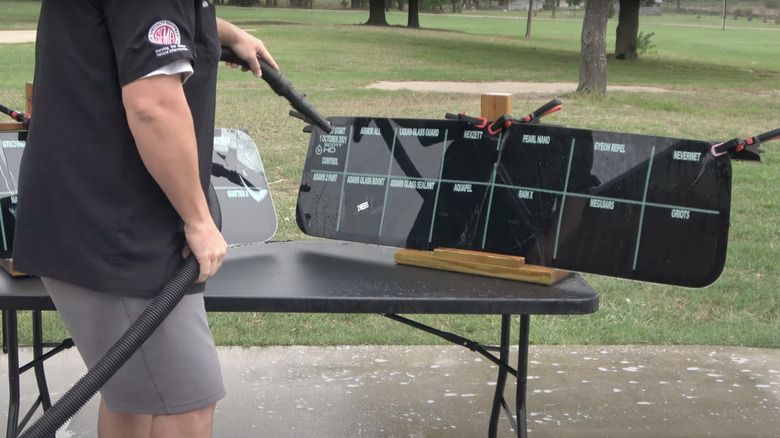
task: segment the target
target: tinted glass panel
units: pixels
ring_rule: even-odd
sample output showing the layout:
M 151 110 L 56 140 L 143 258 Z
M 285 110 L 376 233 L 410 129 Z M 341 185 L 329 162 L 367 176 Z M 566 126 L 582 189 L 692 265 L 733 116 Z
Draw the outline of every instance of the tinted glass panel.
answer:
M 447 247 L 523 256 L 532 264 L 648 281 L 698 287 L 712 283 L 721 273 L 725 259 L 730 210 L 731 166 L 728 157 L 712 157 L 709 142 L 539 125 L 515 125 L 495 136 L 461 121 L 370 118 L 330 118 L 335 128 L 331 134 L 313 130 L 301 183 L 296 217 L 301 230 L 311 236 L 425 250 Z
M 250 137 L 243 131 L 216 128 L 211 181 L 217 192 L 222 213 L 222 232 L 227 242 L 232 245 L 262 242 L 269 240 L 275 233 L 277 225 L 276 214 L 257 147 Z M 27 133 L 23 132 L 0 132 L 0 218 L 0 258 L 10 258 L 15 221 L 16 198 L 19 167 L 23 149 L 26 143 Z

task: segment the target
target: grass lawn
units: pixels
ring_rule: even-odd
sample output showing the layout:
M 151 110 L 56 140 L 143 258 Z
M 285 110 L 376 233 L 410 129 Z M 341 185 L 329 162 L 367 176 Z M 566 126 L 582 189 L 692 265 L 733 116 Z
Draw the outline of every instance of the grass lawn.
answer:
M 455 93 L 389 92 L 364 88 L 377 80 L 417 80 L 578 82 L 581 14 L 538 15 L 532 25 L 532 38 L 525 38 L 524 14 L 421 15 L 422 29 L 405 29 L 406 14 L 389 12 L 390 28 L 362 27 L 368 11 L 222 8 L 217 13 L 262 37 L 286 75 L 323 114 L 439 118 L 447 112 L 479 113 L 479 96 Z M 724 32 L 717 17 L 666 15 L 640 18 L 640 30 L 653 33 L 654 51 L 635 63 L 608 59 L 608 82 L 612 85 L 641 85 L 667 88 L 667 93 L 610 92 L 603 100 L 573 94 L 561 96 L 565 107 L 546 122 L 567 126 L 719 141 L 757 134 L 780 126 L 780 57 L 776 56 L 779 25 L 730 19 Z M 762 163 L 734 163 L 732 217 L 726 270 L 718 281 L 707 289 L 689 289 L 585 275 L 601 295 L 600 311 L 585 317 L 532 317 L 531 341 L 540 344 L 703 344 L 780 348 L 780 142 L 766 144 Z M 285 116 L 289 106 L 262 82 L 223 66 L 220 73 L 217 126 L 247 130 L 260 148 L 279 217 L 278 239 L 302 239 L 294 220 L 295 203 L 308 137 L 298 120 Z M 257 314 L 210 314 L 217 343 L 228 345 L 430 344 L 443 341 L 374 315 Z M 24 83 L 32 80 L 34 44 L 0 45 L 0 103 L 13 108 L 24 108 Z M 427 323 L 485 342 L 496 342 L 498 317 L 440 315 L 419 317 Z M 0 2 L 1 29 L 34 29 L 37 2 Z M 525 114 L 554 96 L 515 95 L 514 116 Z M 46 315 L 47 337 L 58 339 L 62 333 L 55 315 Z M 616 21 L 609 21 L 608 52 L 613 50 Z

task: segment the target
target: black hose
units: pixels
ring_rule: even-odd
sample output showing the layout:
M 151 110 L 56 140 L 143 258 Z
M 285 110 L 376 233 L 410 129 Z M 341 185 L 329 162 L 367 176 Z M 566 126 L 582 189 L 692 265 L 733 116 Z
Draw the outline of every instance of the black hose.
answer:
M 78 412 L 95 394 L 131 357 L 152 334 L 172 311 L 198 277 L 200 268 L 194 255 L 189 255 L 177 270 L 172 279 L 168 281 L 144 311 L 122 336 L 94 366 L 90 369 L 54 404 L 36 421 L 18 436 L 20 438 L 51 438 L 61 426 Z M 221 214 L 215 189 L 210 184 L 207 196 L 210 211 L 217 227 L 221 229 Z
M 30 120 L 25 114 L 13 110 L 0 104 L 0 112 L 4 113 L 11 117 L 18 122 L 28 125 Z
M 300 113 L 305 118 L 307 122 L 315 125 L 325 132 L 330 133 L 333 129 L 332 125 L 304 98 L 306 97 L 296 91 L 289 80 L 268 64 L 258 54 L 257 59 L 261 67 L 262 77 L 274 91 L 278 95 L 286 98 L 292 107 Z M 222 46 L 221 60 L 227 62 L 238 64 L 249 69 L 249 64 L 238 56 L 228 46 Z
M 778 128 L 758 135 L 753 138 L 755 138 L 760 142 L 764 142 L 769 141 L 780 138 L 780 128 Z

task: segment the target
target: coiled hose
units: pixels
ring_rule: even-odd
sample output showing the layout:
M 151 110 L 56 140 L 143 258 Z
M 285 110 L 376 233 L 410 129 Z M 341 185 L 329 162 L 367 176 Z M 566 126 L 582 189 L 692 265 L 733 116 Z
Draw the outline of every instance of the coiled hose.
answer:
M 172 311 L 198 277 L 200 268 L 194 254 L 184 260 L 171 279 L 164 286 L 138 318 L 98 362 L 90 369 L 54 404 L 36 421 L 18 436 L 20 438 L 51 438 L 62 425 L 77 413 L 130 358 L 161 324 Z M 212 185 L 210 185 L 206 194 L 210 212 L 218 228 L 221 229 L 221 212 L 216 193 Z

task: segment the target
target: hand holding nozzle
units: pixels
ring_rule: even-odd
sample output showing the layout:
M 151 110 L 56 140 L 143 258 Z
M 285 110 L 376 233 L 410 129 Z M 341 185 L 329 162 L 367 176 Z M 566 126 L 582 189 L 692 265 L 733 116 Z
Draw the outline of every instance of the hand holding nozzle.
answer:
M 262 77 L 274 91 L 278 95 L 286 98 L 294 109 L 305 117 L 306 121 L 315 125 L 325 132 L 330 133 L 333 129 L 331 125 L 305 98 L 305 97 L 294 90 L 290 81 L 258 56 L 258 60 L 261 67 Z M 221 60 L 227 62 L 238 64 L 245 68 L 249 68 L 248 63 L 236 55 L 230 48 L 223 46 L 222 51 Z

